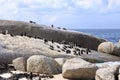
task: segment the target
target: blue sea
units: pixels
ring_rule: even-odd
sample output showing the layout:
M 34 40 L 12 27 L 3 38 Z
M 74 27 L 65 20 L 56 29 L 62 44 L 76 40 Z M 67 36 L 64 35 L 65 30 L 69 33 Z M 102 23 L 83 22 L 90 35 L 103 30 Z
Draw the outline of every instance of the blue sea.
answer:
M 115 43 L 119 41 L 120 39 L 120 29 L 74 29 L 74 30 L 87 33 L 88 34 L 101 38 L 105 39 L 109 41 L 115 42 Z

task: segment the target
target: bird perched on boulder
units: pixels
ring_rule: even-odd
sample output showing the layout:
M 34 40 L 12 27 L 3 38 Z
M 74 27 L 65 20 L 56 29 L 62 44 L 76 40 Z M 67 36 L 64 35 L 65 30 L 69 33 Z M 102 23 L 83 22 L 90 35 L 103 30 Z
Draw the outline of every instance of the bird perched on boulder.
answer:
M 47 43 L 49 41 L 45 39 L 44 38 L 44 43 Z
M 92 51 L 88 48 L 86 48 L 86 54 L 87 54 Z
M 84 54 L 82 53 L 87 52 L 83 49 L 81 49 L 81 54 Z

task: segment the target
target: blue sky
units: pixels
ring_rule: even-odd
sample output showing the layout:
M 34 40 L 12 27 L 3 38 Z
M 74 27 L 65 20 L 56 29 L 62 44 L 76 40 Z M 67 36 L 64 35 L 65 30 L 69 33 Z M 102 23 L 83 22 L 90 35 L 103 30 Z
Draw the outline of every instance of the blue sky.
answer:
M 57 27 L 64 27 L 72 29 L 75 28 L 79 29 L 94 28 L 120 28 L 120 0 L 0 0 L 0 19 L 15 20 L 27 21 L 27 22 L 31 20 L 36 22 L 40 24 L 50 25 L 53 24 Z

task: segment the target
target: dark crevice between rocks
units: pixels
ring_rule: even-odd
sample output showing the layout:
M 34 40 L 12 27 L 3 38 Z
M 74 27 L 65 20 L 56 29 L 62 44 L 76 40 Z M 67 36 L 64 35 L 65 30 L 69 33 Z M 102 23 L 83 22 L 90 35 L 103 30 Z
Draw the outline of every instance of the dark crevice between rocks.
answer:
M 83 59 L 85 60 L 92 63 L 101 63 L 105 62 L 105 61 L 93 59 L 85 58 Z

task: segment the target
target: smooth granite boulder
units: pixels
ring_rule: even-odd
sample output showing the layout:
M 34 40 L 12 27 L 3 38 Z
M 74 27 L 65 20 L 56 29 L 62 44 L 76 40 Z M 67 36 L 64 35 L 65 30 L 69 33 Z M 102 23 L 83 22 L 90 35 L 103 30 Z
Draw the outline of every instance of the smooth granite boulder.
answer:
M 115 46 L 113 42 L 105 42 L 101 43 L 98 47 L 98 51 L 101 52 L 111 54 L 113 54 L 113 51 Z
M 33 55 L 43 55 L 48 57 L 57 58 L 67 58 L 74 57 L 73 55 L 61 54 L 63 52 L 59 52 L 55 50 L 51 50 L 49 47 L 49 45 L 53 44 L 53 46 L 57 46 L 53 43 L 50 42 L 50 40 L 48 44 L 46 44 L 45 45 L 44 40 L 40 39 L 31 38 L 24 36 L 15 36 L 13 37 L 8 34 L 7 35 L 1 34 L 0 35 L 0 64 L 11 64 L 14 58 L 15 59 L 19 57 L 22 57 L 27 58 Z M 56 44 L 58 44 L 57 42 Z
M 27 61 L 24 57 L 20 57 L 15 59 L 14 59 L 12 63 L 13 63 L 13 65 L 16 70 L 25 71 L 26 71 L 26 67 L 27 65 L 26 66 Z
M 120 57 L 118 56 L 113 55 L 109 54 L 107 54 L 95 51 L 91 50 L 91 53 L 89 54 L 85 54 L 81 55 L 82 59 L 83 59 L 89 62 L 96 63 L 106 62 L 111 61 L 120 61 Z
M 117 56 L 120 56 L 120 44 L 118 43 L 116 43 L 114 49 L 113 54 Z
M 120 67 L 119 69 L 119 73 L 118 77 L 119 79 L 117 80 L 120 80 Z
M 118 43 L 114 44 L 113 42 L 105 42 L 101 43 L 98 47 L 98 51 L 101 52 L 110 54 L 118 56 L 120 56 L 120 44 Z
M 120 66 L 118 65 L 113 65 L 115 66 L 111 66 L 106 68 L 101 68 L 96 71 L 96 73 L 95 80 L 118 80 L 119 68 Z
M 69 30 L 63 30 L 48 26 L 44 25 L 37 24 L 35 23 L 31 23 L 20 21 L 4 20 L 0 20 L 0 31 L 5 32 L 7 29 L 7 33 L 13 35 L 11 36 L 18 35 L 24 35 L 26 36 L 39 38 L 43 39 L 43 38 L 48 40 L 52 40 L 56 42 L 60 42 L 59 43 L 63 41 L 63 40 L 68 44 L 70 42 L 71 42 L 79 46 L 85 47 L 86 49 L 86 47 L 94 50 L 97 50 L 98 45 L 102 42 L 106 41 L 106 40 L 94 37 L 95 36 L 90 35 L 80 32 Z M 94 45 L 93 43 L 94 41 Z
M 72 58 L 74 59 L 70 59 L 65 62 L 62 69 L 62 74 L 64 78 L 71 79 L 88 80 L 93 80 L 95 77 L 96 70 L 98 69 L 97 66 L 84 60 L 80 58 Z
M 28 72 L 32 72 L 41 74 L 45 73 L 43 74 L 56 74 L 61 73 L 61 69 L 59 64 L 53 59 L 45 56 L 39 55 L 34 55 L 30 57 L 29 57 L 27 61 L 27 70 Z

